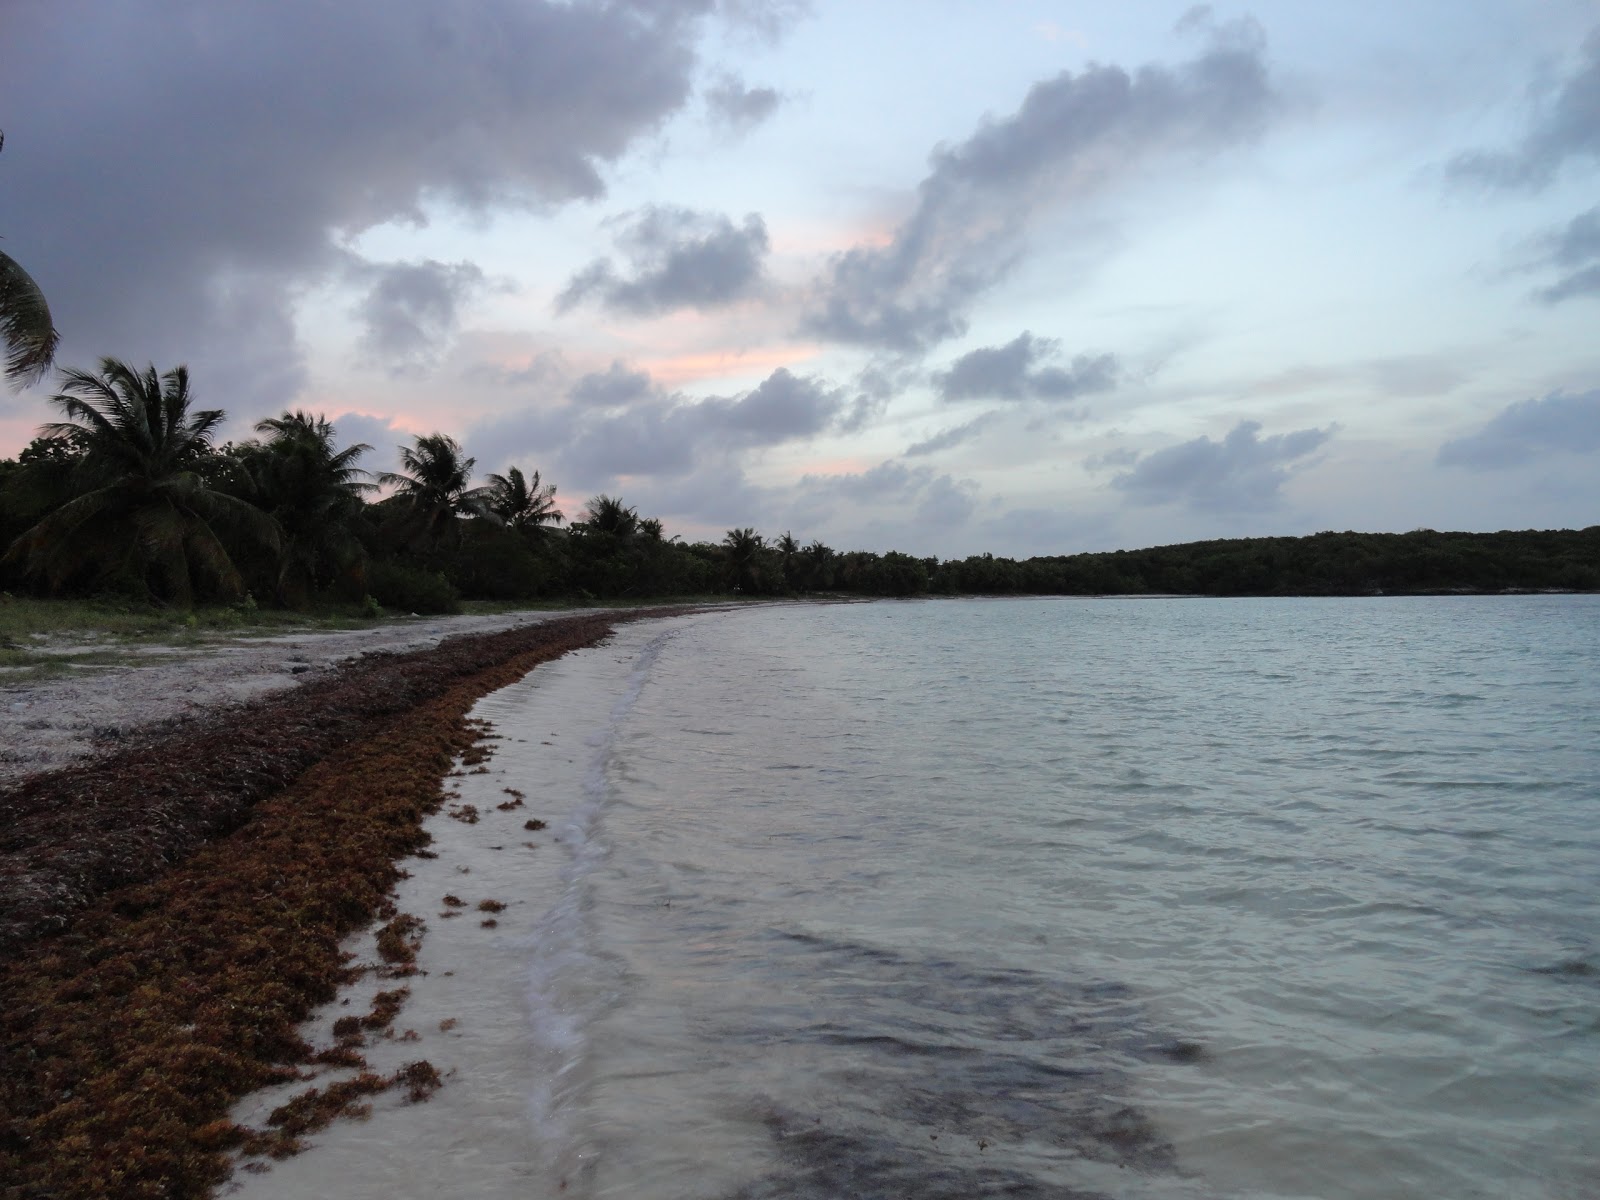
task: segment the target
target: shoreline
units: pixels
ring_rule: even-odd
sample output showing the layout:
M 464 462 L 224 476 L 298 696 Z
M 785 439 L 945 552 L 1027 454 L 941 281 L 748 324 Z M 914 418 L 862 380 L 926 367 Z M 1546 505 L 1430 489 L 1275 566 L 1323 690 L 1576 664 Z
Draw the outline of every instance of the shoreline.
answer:
M 441 805 L 441 778 L 461 756 L 481 755 L 487 730 L 466 715 L 480 697 L 524 677 L 534 666 L 604 639 L 618 623 L 706 610 L 671 608 L 558 618 L 408 653 L 372 656 L 295 689 L 169 731 L 89 764 L 30 777 L 0 793 L 8 819 L 0 846 L 0 876 L 8 906 L 0 925 L 11 958 L 0 980 L 0 1174 L 17 1197 L 206 1196 L 228 1176 L 226 1154 L 256 1135 L 227 1118 L 230 1105 L 266 1083 L 298 1083 L 318 1052 L 297 1031 L 311 1011 L 360 973 L 340 949 L 343 938 L 386 912 L 401 857 L 425 848 L 424 818 Z M 409 1083 L 414 1094 L 432 1090 L 418 1072 L 382 1079 L 368 1072 L 369 1092 Z M 404 978 L 404 948 L 375 972 Z
M 592 952 L 572 874 L 594 851 L 592 821 L 609 729 L 626 707 L 641 654 L 692 620 L 666 618 L 619 631 L 604 643 L 575 652 L 478 701 L 470 716 L 496 732 L 482 759 L 451 772 L 447 804 L 424 821 L 432 857 L 409 858 L 391 895 L 399 913 L 421 920 L 413 974 L 401 981 L 409 992 L 390 1029 L 368 1034 L 362 1053 L 379 1075 L 395 1072 L 420 1056 L 437 1069 L 444 1085 L 420 1108 L 398 1089 L 370 1099 L 370 1110 L 312 1133 L 304 1152 L 278 1161 L 244 1161 L 220 1194 L 240 1200 L 302 1200 L 334 1194 L 345 1200 L 387 1200 L 457 1194 L 487 1200 L 554 1200 L 584 1180 L 586 1162 L 571 1103 L 586 1087 L 587 1006 L 569 996 L 573 966 Z M 367 976 L 342 990 L 314 1013 L 300 1032 L 315 1045 L 336 1044 L 339 1019 L 371 1010 L 376 992 L 396 984 Z M 287 1084 L 251 1094 L 231 1114 L 241 1124 L 260 1128 L 301 1084 Z M 347 938 L 344 949 L 362 963 L 378 961 L 374 929 Z M 326 1090 L 352 1077 L 354 1069 L 328 1071 L 316 1084 Z

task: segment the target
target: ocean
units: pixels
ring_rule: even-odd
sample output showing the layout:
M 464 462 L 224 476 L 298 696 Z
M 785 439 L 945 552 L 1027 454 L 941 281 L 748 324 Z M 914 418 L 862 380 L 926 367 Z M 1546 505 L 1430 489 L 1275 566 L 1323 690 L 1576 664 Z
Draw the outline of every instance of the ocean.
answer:
M 480 707 L 501 735 L 492 784 L 523 790 L 552 823 L 526 928 L 476 961 L 505 963 L 517 995 L 495 1012 L 520 1026 L 517 1044 L 496 1050 L 519 1138 L 517 1180 L 494 1194 L 644 1200 L 1037 1197 L 1572 1199 L 1600 1193 L 1600 596 L 1332 599 L 976 599 L 766 607 L 624 626 L 610 643 L 540 668 Z M 437 1113 L 464 1158 L 487 1125 Z

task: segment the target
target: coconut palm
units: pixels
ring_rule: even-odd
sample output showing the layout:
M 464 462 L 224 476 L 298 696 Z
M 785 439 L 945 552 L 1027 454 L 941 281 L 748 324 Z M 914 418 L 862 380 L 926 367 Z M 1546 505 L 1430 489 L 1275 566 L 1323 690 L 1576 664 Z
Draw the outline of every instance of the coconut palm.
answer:
M 401 515 L 401 524 L 421 547 L 430 547 L 445 539 L 460 541 L 460 517 L 493 517 L 490 511 L 491 489 L 470 487 L 475 459 L 466 457 L 460 444 L 445 434 L 418 435 L 412 447 L 399 446 L 402 472 L 381 472 L 377 478 L 382 485 L 395 488 L 394 501 Z
M 620 539 L 631 539 L 638 530 L 639 520 L 636 509 L 625 505 L 620 498 L 600 494 L 590 499 L 586 506 L 584 525 L 585 532 L 611 535 Z
M 565 520 L 564 515 L 555 505 L 556 485 L 543 485 L 538 470 L 533 471 L 531 481 L 525 478 L 519 468 L 511 466 L 506 475 L 492 474 L 488 476 L 488 508 L 509 527 L 541 535 L 546 525 L 558 524 Z
M 764 546 L 764 540 L 752 527 L 728 530 L 723 542 L 725 548 L 731 582 L 736 588 L 747 591 L 758 590 L 759 578 L 759 559 Z
M 788 530 L 774 542 L 774 548 L 778 554 L 785 586 L 792 590 L 796 585 L 798 558 L 802 547 Z
M 810 590 L 827 585 L 830 563 L 834 556 L 834 551 L 819 540 L 814 540 L 804 550 L 806 585 Z
M 364 554 L 353 528 L 366 495 L 376 488 L 366 480 L 367 472 L 354 464 L 371 446 L 359 443 L 340 450 L 335 448 L 336 428 L 323 417 L 296 410 L 257 423 L 255 431 L 269 435 L 265 443 L 248 443 L 235 452 L 245 478 L 246 496 L 276 519 L 284 536 L 276 587 L 282 603 L 310 588 L 329 586 L 339 571 L 355 568 Z
M 41 436 L 70 444 L 79 456 L 72 478 L 73 497 L 15 540 L 5 561 L 20 561 L 55 589 L 72 577 L 118 578 L 138 582 L 156 596 L 187 606 L 192 600 L 196 581 L 224 594 L 238 595 L 243 585 L 223 534 L 247 537 L 274 551 L 280 538 L 274 521 L 249 503 L 209 487 L 200 469 L 211 455 L 211 436 L 224 417 L 222 410 L 193 410 L 186 366 L 158 375 L 153 365 L 141 373 L 116 359 L 104 358 L 98 372 L 64 371 L 62 391 L 50 399 L 67 419 L 41 427 Z
M 4 375 L 15 386 L 23 386 L 39 380 L 52 364 L 59 339 L 43 292 L 29 274 L 6 253 L 0 251 L 0 346 L 5 356 Z M 4 134 L 0 131 L 0 148 L 4 143 Z

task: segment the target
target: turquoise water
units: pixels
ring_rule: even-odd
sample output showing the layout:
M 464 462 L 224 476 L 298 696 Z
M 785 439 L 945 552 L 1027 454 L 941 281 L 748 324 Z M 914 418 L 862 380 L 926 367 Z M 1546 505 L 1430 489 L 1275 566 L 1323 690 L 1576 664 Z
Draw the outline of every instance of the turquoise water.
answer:
M 1584 1197 L 1600 1188 L 1600 597 L 1289 600 L 977 600 L 770 608 L 632 630 L 613 649 L 628 677 L 606 726 L 592 731 L 590 776 L 561 830 L 572 859 L 552 938 L 529 968 L 534 1015 L 563 1083 L 531 1101 L 553 1165 L 577 1195 L 602 1197 Z

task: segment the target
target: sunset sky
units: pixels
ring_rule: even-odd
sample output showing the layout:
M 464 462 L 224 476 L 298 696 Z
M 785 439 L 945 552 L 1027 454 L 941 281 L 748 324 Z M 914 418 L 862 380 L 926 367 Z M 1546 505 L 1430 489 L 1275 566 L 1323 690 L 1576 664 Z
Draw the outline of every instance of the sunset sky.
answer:
M 1399 4 L 1275 1 L 1191 8 L 1181 3 L 673 0 L 581 4 L 518 0 L 0 0 L 0 239 L 45 289 L 63 336 L 60 365 L 91 366 L 101 355 L 191 368 L 198 403 L 230 412 L 229 437 L 291 406 L 323 413 L 383 471 L 413 433 L 449 432 L 489 471 L 539 469 L 572 517 L 593 493 L 616 494 L 692 542 L 744 524 L 838 547 L 939 555 L 1067 553 L 1232 536 L 1360 530 L 1547 528 L 1600 523 L 1600 7 L 1592 0 L 1407 0 Z M 0 455 L 14 455 L 51 414 L 50 383 L 0 397 Z

